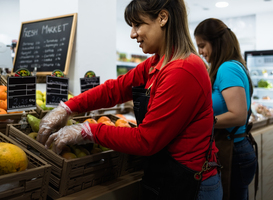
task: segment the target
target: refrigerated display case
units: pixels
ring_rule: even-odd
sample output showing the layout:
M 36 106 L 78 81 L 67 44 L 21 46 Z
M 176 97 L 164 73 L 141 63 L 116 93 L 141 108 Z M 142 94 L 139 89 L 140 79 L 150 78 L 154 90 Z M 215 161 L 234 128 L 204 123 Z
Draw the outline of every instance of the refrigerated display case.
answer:
M 246 51 L 244 54 L 247 66 L 249 70 L 250 76 L 252 80 L 254 88 L 252 99 L 252 102 L 260 104 L 273 108 L 273 50 L 265 50 L 263 51 Z

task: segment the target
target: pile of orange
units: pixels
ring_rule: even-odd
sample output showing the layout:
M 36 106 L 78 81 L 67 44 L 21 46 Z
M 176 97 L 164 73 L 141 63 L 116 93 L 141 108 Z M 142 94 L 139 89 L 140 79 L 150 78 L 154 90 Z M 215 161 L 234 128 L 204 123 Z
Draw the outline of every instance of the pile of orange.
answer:
M 131 127 L 126 119 L 118 119 L 114 124 L 109 117 L 105 116 L 101 116 L 97 121 L 95 119 L 91 118 L 86 119 L 84 122 L 87 121 L 90 123 L 102 123 L 106 125 L 120 127 Z
M 124 119 L 132 123 L 137 124 L 136 120 L 132 119 L 127 119 L 124 115 L 120 114 L 116 114 L 116 116 L 122 119 Z
M 3 85 L 0 85 L 0 114 L 7 114 L 7 87 Z
M 1 85 L 0 86 L 0 114 L 10 114 L 17 113 L 21 113 L 24 111 L 20 111 L 12 112 L 7 113 L 7 86 Z

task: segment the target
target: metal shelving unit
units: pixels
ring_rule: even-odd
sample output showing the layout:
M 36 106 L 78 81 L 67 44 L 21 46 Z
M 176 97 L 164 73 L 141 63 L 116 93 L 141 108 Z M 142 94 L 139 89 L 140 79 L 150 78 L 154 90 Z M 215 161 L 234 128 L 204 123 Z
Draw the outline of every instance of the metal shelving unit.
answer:
M 250 74 L 254 87 L 252 102 L 256 102 L 257 103 L 262 104 L 268 107 L 273 107 L 273 54 L 273 50 L 265 50 L 263 51 L 246 51 L 244 55 Z M 261 80 L 267 81 L 267 83 L 271 83 L 272 87 L 268 88 L 259 87 L 258 84 Z

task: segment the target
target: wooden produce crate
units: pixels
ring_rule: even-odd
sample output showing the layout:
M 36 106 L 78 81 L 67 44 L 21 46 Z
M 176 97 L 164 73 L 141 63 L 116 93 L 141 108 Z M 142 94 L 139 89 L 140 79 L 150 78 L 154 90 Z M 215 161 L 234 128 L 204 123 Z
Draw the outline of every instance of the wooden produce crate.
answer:
M 21 119 L 23 113 L 14 113 L 10 114 L 4 114 L 0 115 L 0 132 L 5 133 L 6 133 L 6 129 L 8 124 L 18 124 L 18 123 Z M 25 111 L 26 115 L 29 114 L 34 115 L 32 116 L 38 117 L 38 113 L 37 115 L 36 111 L 32 110 L 30 111 Z
M 95 154 L 88 155 L 84 157 L 75 159 L 67 160 L 59 155 L 55 154 L 52 150 L 45 149 L 44 146 L 28 136 L 26 135 L 32 131 L 30 125 L 25 130 L 21 130 L 19 124 L 8 125 L 6 133 L 9 137 L 14 139 L 20 144 L 26 148 L 34 152 L 38 155 L 44 160 L 52 166 L 49 184 L 48 192 L 48 196 L 54 199 L 74 193 L 95 185 L 117 178 L 120 174 L 122 161 L 122 154 L 118 152 L 111 150 L 105 151 Z
M 122 104 L 119 104 L 114 107 L 108 108 L 104 108 L 92 111 L 93 114 L 126 114 L 131 113 L 133 114 L 134 113 L 133 106 L 133 102 L 131 101 L 129 101 Z
M 122 163 L 120 175 L 121 176 L 134 172 L 139 171 L 143 169 L 143 164 L 145 161 L 145 157 L 141 156 L 133 155 L 122 153 Z M 106 115 L 100 114 L 101 115 L 96 115 L 92 117 L 96 120 L 97 120 L 102 116 L 108 116 L 111 120 L 111 121 L 115 122 L 115 121 L 120 118 L 116 116 L 111 114 Z M 81 123 L 85 120 L 89 118 L 90 118 L 90 116 L 86 116 L 84 117 L 78 117 L 72 118 L 76 121 Z M 130 126 L 134 128 L 137 126 L 133 123 L 129 122 Z
M 133 155 L 122 153 L 121 152 L 122 158 L 122 163 L 121 167 L 120 176 L 121 176 L 134 172 L 139 171 L 143 169 L 143 164 L 145 161 L 145 157 L 141 156 Z M 110 121 L 116 122 L 117 118 L 118 119 L 120 118 L 112 114 L 104 115 L 106 114 L 101 114 L 99 115 L 95 115 L 91 117 L 97 120 L 102 116 L 107 116 L 112 120 Z M 78 122 L 82 123 L 85 120 L 89 118 L 90 118 L 90 116 L 86 116 L 84 117 L 74 117 L 73 119 Z M 129 122 L 128 122 L 132 128 L 136 127 L 136 124 Z
M 29 162 L 27 169 L 24 171 L 13 173 L 2 175 L 0 175 L 0 199 L 19 200 L 36 199 L 40 199 L 46 200 L 47 198 L 48 186 L 51 169 L 51 166 L 41 159 L 26 149 L 21 146 L 13 140 L 9 138 L 2 133 L 0 133 L 0 142 L 5 142 L 13 144 L 22 148 L 25 152 L 28 158 Z

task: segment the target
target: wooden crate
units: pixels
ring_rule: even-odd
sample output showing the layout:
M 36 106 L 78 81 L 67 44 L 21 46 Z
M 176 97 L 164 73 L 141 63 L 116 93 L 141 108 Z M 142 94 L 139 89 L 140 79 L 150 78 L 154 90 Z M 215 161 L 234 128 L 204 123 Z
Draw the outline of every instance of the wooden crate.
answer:
M 143 156 L 132 155 L 123 153 L 121 153 L 122 157 L 122 162 L 120 176 L 123 176 L 128 174 L 134 172 L 138 171 L 143 170 L 143 165 L 145 161 L 145 157 Z M 120 118 L 116 116 L 111 114 L 106 115 L 102 114 L 98 115 L 96 115 L 92 117 L 97 120 L 99 117 L 104 116 L 108 116 L 111 120 L 111 121 L 115 122 L 115 121 Z M 90 116 L 85 116 L 87 117 L 78 117 L 72 118 L 76 121 L 81 123 L 86 119 L 90 118 Z M 129 122 L 130 126 L 134 128 L 135 126 L 136 128 L 136 124 Z
M 29 162 L 27 170 L 19 172 L 4 175 L 0 175 L 0 199 L 18 200 L 35 199 L 47 199 L 48 186 L 51 169 L 51 166 L 41 159 L 17 143 L 13 140 L 9 138 L 2 133 L 0 133 L 0 142 L 5 142 L 13 144 L 22 148 L 25 152 L 28 158 Z
M 132 101 L 129 101 L 122 104 L 119 104 L 114 107 L 110 108 L 104 108 L 92 111 L 92 113 L 97 114 L 127 114 L 129 113 L 133 114 L 134 113 L 133 109 L 133 105 Z
M 122 159 L 123 158 L 121 153 L 110 150 L 95 154 L 86 156 L 81 158 L 71 159 L 73 160 L 67 160 L 56 154 L 51 150 L 46 149 L 43 145 L 34 140 L 26 135 L 32 131 L 29 125 L 26 130 L 21 130 L 19 124 L 8 125 L 6 133 L 9 137 L 14 139 L 20 144 L 26 148 L 34 152 L 38 155 L 44 160 L 52 166 L 49 184 L 48 195 L 54 199 L 74 193 L 95 185 L 117 178 L 120 174 L 121 169 Z M 82 121 L 85 119 L 81 119 Z
M 143 165 L 145 161 L 145 157 L 143 156 L 132 155 L 123 153 L 121 153 L 122 157 L 122 163 L 121 167 L 120 176 L 123 176 L 128 174 L 134 172 L 138 171 L 143 170 Z M 97 120 L 99 117 L 104 116 L 108 116 L 111 120 L 111 121 L 115 122 L 115 121 L 120 118 L 116 116 L 111 114 L 105 115 L 106 114 L 102 114 L 98 115 L 94 115 L 93 118 Z M 90 118 L 90 116 L 86 116 L 84 117 L 74 117 L 73 119 L 78 122 L 82 123 L 85 120 L 89 118 Z M 134 128 L 135 126 L 136 128 L 136 124 L 129 122 L 130 126 Z M 110 110 L 112 110 L 111 108 Z
M 21 120 L 22 116 L 23 113 L 14 113 L 12 114 L 4 114 L 0 115 L 0 132 L 5 133 L 6 133 L 6 129 L 8 124 L 19 124 L 17 123 Z M 38 117 L 38 113 L 37 115 L 36 111 L 32 110 L 30 111 L 25 111 L 26 115 L 29 114 L 34 115 L 32 116 Z

